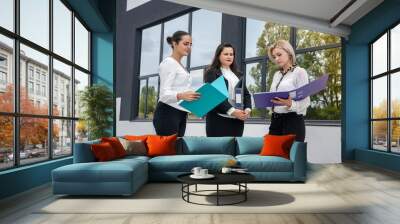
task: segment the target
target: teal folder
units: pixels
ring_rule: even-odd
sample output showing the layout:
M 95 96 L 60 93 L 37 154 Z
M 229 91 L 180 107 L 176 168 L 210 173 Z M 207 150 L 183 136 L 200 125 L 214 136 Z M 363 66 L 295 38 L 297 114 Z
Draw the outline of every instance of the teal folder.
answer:
M 192 113 L 198 117 L 202 117 L 222 102 L 228 98 L 228 92 L 223 76 L 222 76 L 217 79 L 211 83 L 204 84 L 198 89 L 195 91 L 201 94 L 200 98 L 196 100 L 192 101 L 183 101 L 178 104 Z

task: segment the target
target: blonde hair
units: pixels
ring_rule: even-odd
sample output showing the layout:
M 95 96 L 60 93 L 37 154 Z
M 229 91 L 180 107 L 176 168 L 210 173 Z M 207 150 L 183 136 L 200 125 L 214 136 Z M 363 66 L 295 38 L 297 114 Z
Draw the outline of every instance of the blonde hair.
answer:
M 275 63 L 276 63 L 272 55 L 273 50 L 276 48 L 282 49 L 283 50 L 288 53 L 290 60 L 291 58 L 292 64 L 296 64 L 296 58 L 294 50 L 292 46 L 288 41 L 284 40 L 278 40 L 277 42 L 271 45 L 268 49 L 268 55 L 269 59 Z

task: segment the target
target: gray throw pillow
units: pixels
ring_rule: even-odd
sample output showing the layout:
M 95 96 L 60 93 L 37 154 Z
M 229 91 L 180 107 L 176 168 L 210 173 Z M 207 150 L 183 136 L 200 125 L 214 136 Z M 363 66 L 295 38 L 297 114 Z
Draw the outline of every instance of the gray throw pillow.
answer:
M 129 155 L 135 155 L 146 156 L 147 154 L 147 150 L 145 145 L 143 141 L 139 140 L 132 141 L 124 139 L 125 138 L 119 138 L 120 141 L 128 156 Z

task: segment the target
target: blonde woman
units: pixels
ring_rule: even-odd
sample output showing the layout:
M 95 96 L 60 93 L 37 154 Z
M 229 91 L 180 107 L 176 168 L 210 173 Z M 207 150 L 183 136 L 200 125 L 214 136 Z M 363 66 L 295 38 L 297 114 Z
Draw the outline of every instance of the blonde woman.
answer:
M 289 91 L 308 84 L 309 80 L 307 70 L 296 65 L 296 59 L 294 50 L 290 43 L 285 40 L 279 40 L 268 49 L 268 55 L 270 60 L 279 66 L 280 70 L 274 74 L 270 90 L 270 92 L 285 91 Z M 310 97 L 308 97 L 298 101 L 294 101 L 289 97 L 288 99 L 276 98 L 271 101 L 276 104 L 274 107 L 270 108 L 272 113 L 271 122 L 269 129 L 269 134 L 276 135 L 296 134 L 296 141 L 300 141 L 304 142 L 305 136 L 305 128 L 304 117 L 310 104 Z

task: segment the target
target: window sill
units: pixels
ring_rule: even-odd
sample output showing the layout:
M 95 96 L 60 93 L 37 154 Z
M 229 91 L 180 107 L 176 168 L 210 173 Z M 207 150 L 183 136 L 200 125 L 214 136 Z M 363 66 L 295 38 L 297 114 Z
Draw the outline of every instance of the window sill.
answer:
M 0 176 L 3 175 L 15 172 L 19 172 L 25 170 L 37 167 L 44 165 L 60 162 L 66 160 L 72 160 L 73 156 L 66 156 L 68 157 L 63 157 L 55 159 L 43 161 L 31 164 L 22 165 L 18 167 L 11 167 L 7 169 L 0 171 Z
M 305 125 L 308 126 L 326 126 L 341 127 L 341 120 L 305 120 Z M 268 125 L 270 124 L 270 120 L 260 119 L 250 119 L 246 121 L 245 124 L 263 124 Z M 205 123 L 205 120 L 201 119 L 190 119 L 186 122 L 189 123 Z M 131 122 L 152 122 L 152 120 L 150 119 L 145 119 L 141 118 L 139 119 L 135 119 Z

